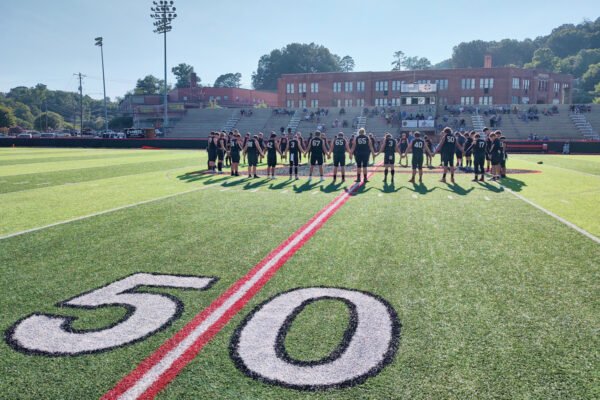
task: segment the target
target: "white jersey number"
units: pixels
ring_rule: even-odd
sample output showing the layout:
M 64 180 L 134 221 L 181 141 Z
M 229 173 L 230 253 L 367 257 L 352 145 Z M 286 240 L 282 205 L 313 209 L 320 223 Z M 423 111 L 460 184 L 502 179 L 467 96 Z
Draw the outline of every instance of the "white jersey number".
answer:
M 121 306 L 127 309 L 127 315 L 115 324 L 98 330 L 78 330 L 72 327 L 72 323 L 77 318 L 37 313 L 29 316 L 16 323 L 8 332 L 7 337 L 9 344 L 18 350 L 30 353 L 58 356 L 88 354 L 107 350 L 136 342 L 166 327 L 181 315 L 183 305 L 178 299 L 170 295 L 154 293 L 141 293 L 134 291 L 141 286 L 203 290 L 207 289 L 218 279 L 209 277 L 184 276 L 141 273 L 135 274 L 57 304 L 58 307 L 68 307 L 84 309 L 93 309 L 110 306 Z

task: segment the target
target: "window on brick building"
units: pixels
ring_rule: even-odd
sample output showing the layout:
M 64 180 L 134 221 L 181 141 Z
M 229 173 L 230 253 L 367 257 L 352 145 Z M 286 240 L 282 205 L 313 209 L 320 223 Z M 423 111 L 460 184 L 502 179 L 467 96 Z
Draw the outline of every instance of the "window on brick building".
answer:
M 523 89 L 528 90 L 530 86 L 530 80 L 528 79 L 523 79 Z
M 520 78 L 512 78 L 512 89 L 520 89 Z
M 356 84 L 357 90 L 357 92 L 364 92 L 365 90 L 365 82 L 363 81 L 357 81 L 357 86 Z
M 294 92 L 294 85 L 293 83 L 290 83 L 286 84 L 286 93 L 291 94 L 295 93 Z
M 494 80 L 493 78 L 480 78 L 480 89 L 491 89 L 493 88 Z
M 352 99 L 345 99 L 345 103 L 344 103 L 345 105 L 343 106 L 348 107 L 352 107 Z
M 466 90 L 475 89 L 475 79 L 473 78 L 464 78 L 462 79 L 461 80 L 461 89 Z
M 400 91 L 401 89 L 401 81 L 392 81 L 392 91 Z
M 437 86 L 437 90 L 447 90 L 448 88 L 448 80 L 446 79 L 438 79 L 440 80 L 436 80 L 435 82 Z
M 388 89 L 388 81 L 376 81 L 375 84 L 375 91 L 387 91 Z
M 312 83 L 310 84 L 311 92 L 312 93 L 318 93 L 319 91 L 319 84 L 317 83 Z
M 461 97 L 461 105 L 473 105 L 474 103 L 474 97 L 470 96 L 463 96 L 465 97 Z
M 347 92 L 352 92 L 353 90 L 353 82 L 349 81 L 344 83 L 344 91 Z
M 294 100 L 288 99 L 287 102 L 287 108 L 294 108 Z
M 313 99 L 312 101 L 311 99 L 311 108 L 318 108 L 319 106 L 318 100 L 317 99 Z
M 306 83 L 299 83 L 298 86 L 298 92 L 301 93 L 306 93 Z
M 520 104 L 520 100 L 519 96 L 511 96 L 511 104 Z
M 298 104 L 299 108 L 306 108 L 306 104 L 307 104 L 306 100 L 299 100 Z
M 341 92 L 341 82 L 334 82 L 333 85 L 333 91 L 334 93 L 338 93 Z
M 357 99 L 356 102 L 356 106 L 359 107 L 364 107 L 365 103 L 365 100 L 363 99 Z
M 481 96 L 483 97 L 479 97 L 479 104 L 482 105 L 491 105 L 493 104 L 493 100 L 492 96 Z

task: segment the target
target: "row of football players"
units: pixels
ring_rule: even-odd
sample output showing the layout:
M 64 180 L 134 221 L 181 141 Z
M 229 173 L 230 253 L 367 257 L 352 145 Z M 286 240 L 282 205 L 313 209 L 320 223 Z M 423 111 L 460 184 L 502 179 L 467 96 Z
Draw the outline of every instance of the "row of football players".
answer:
M 480 172 L 483 181 L 483 167 L 479 168 L 479 163 L 483 150 L 483 161 L 488 157 L 495 169 L 497 158 L 492 156 L 500 152 L 503 166 L 506 158 L 505 146 L 498 131 L 490 135 L 487 141 L 483 140 L 474 131 L 461 143 L 449 128 L 445 128 L 439 144 L 434 153 L 431 142 L 427 136 L 423 139 L 418 131 L 414 133 L 414 139 L 409 142 L 404 134 L 400 140 L 393 139 L 390 133 L 386 133 L 383 142 L 378 146 L 372 135 L 367 136 L 363 128 L 357 134 L 346 140 L 342 131 L 330 142 L 318 130 L 305 142 L 299 132 L 291 137 L 289 133 L 280 138 L 273 132 L 265 143 L 261 134 L 250 137 L 249 133 L 243 140 L 238 131 L 231 132 L 228 138 L 224 133 L 212 132 L 208 143 L 209 169 L 214 172 L 216 167 L 221 172 L 224 159 L 230 158 L 232 175 L 239 176 L 240 152 L 244 157 L 248 155 L 248 175 L 256 177 L 256 167 L 261 157 L 267 156 L 267 175 L 274 179 L 278 153 L 285 160 L 289 154 L 289 173 L 291 179 L 293 171 L 298 180 L 298 166 L 301 160 L 302 154 L 308 155 L 310 163 L 309 179 L 313 176 L 314 166 L 318 166 L 321 179 L 323 179 L 323 156 L 329 158 L 333 155 L 334 172 L 333 177 L 335 182 L 339 166 L 342 180 L 345 180 L 346 153 L 357 162 L 357 181 L 360 181 L 360 172 L 367 181 L 367 165 L 371 156 L 374 160 L 379 153 L 384 153 L 384 182 L 387 182 L 388 170 L 390 170 L 392 183 L 394 178 L 395 153 L 400 154 L 400 160 L 407 157 L 408 152 L 413 152 L 412 163 L 413 174 L 410 181 L 414 182 L 417 169 L 419 173 L 419 180 L 422 180 L 423 155 L 427 156 L 428 166 L 435 153 L 441 153 L 444 170 L 442 182 L 445 182 L 447 171 L 451 172 L 451 181 L 454 182 L 454 159 L 455 153 L 460 160 L 464 154 L 469 166 L 472 153 L 475 157 L 475 181 Z M 498 168 L 498 176 L 502 172 Z

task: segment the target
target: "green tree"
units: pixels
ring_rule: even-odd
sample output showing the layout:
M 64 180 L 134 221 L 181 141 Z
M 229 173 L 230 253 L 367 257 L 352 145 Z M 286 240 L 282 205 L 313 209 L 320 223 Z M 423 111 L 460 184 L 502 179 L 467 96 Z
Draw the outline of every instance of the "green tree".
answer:
M 405 57 L 401 65 L 407 70 L 423 70 L 432 68 L 432 64 L 427 58 L 423 57 L 414 56 L 412 57 Z
M 19 102 L 15 102 L 15 104 L 13 108 L 14 114 L 16 118 L 31 123 L 33 123 L 34 117 L 30 109 L 26 104 Z
M 37 116 L 34 121 L 34 128 L 37 130 L 42 130 L 53 129 L 53 130 L 62 128 L 64 124 L 64 120 L 62 116 L 54 112 L 48 111 L 50 112 L 44 112 Z
M 558 68 L 559 60 L 554 54 L 550 48 L 545 48 L 537 49 L 534 53 L 532 62 L 525 65 L 526 68 L 537 68 L 549 71 L 556 71 Z
M 596 63 L 598 64 L 593 64 L 589 66 L 588 70 L 584 73 L 581 79 L 581 88 L 585 91 L 590 92 L 594 91 L 597 84 L 600 83 L 600 63 Z
M 161 93 L 162 89 L 164 85 L 164 81 L 157 78 L 152 75 L 148 75 L 141 79 L 138 79 L 134 92 L 137 94 L 144 94 L 151 95 Z
M 600 83 L 599 83 L 595 85 L 594 93 L 594 97 L 593 102 L 596 104 L 600 104 Z
M 398 71 L 402 70 L 402 67 L 404 63 L 406 57 L 403 51 L 397 51 L 393 53 L 393 57 L 394 59 L 391 64 L 392 66 L 392 71 Z
M 222 87 L 235 88 L 239 88 L 241 84 L 241 77 L 242 77 L 241 73 L 229 73 L 220 75 L 214 82 L 214 87 Z
M 451 69 L 452 67 L 452 61 L 451 59 L 447 59 L 433 65 L 432 68 L 435 69 Z
M 340 58 L 331 52 L 326 47 L 312 43 L 308 44 L 292 43 L 281 49 L 274 49 L 268 54 L 261 56 L 258 62 L 257 70 L 252 75 L 252 84 L 255 89 L 275 90 L 277 87 L 277 80 L 282 74 L 291 73 L 339 72 L 340 68 L 339 64 Z
M 355 66 L 355 62 L 351 56 L 347 55 L 340 59 L 339 64 L 340 70 L 344 72 L 351 72 L 353 71 Z
M 549 37 L 546 43 L 546 46 L 551 49 L 554 54 L 560 58 L 575 54 L 581 50 L 589 47 L 590 40 L 587 33 L 580 29 L 578 29 L 573 25 L 568 25 L 563 28 L 556 28 Z
M 0 106 L 0 128 L 8 128 L 13 126 L 16 124 L 16 120 L 12 110 L 9 108 L 5 106 Z
M 194 71 L 193 66 L 183 63 L 181 63 L 171 69 L 172 72 L 175 76 L 177 80 L 175 86 L 175 87 L 180 88 L 185 88 L 190 87 L 191 83 L 191 75 Z M 198 83 L 200 80 L 198 78 Z
M 453 48 L 452 61 L 453 68 L 478 68 L 483 67 L 484 57 L 489 51 L 489 43 L 481 40 L 476 40 L 474 41 L 461 43 Z

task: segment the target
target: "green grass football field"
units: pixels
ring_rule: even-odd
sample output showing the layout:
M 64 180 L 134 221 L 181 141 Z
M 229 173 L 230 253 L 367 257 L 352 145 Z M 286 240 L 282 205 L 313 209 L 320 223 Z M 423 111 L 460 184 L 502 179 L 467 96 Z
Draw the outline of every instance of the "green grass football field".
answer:
M 600 156 L 511 155 L 507 167 L 527 173 L 512 174 L 500 185 L 473 183 L 471 174 L 457 174 L 456 186 L 439 183 L 439 173 L 425 173 L 423 186 L 410 184 L 407 169 L 397 167 L 395 185 L 384 185 L 382 169 L 373 167 L 369 184 L 346 194 L 352 183 L 331 185 L 331 179 L 288 181 L 286 175 L 274 180 L 246 178 L 244 166 L 240 177 L 197 173 L 207 167 L 205 151 L 175 151 L 0 148 L 0 291 L 2 342 L 0 346 L 0 399 L 90 399 L 104 396 L 149 357 L 167 357 L 160 350 L 179 332 L 183 332 L 225 292 L 302 227 L 323 209 L 330 213 L 247 300 L 228 314 L 229 320 L 217 327 L 196 354 L 189 357 L 178 373 L 154 384 L 161 399 L 439 399 L 443 398 L 582 399 L 600 398 L 600 187 Z M 587 236 L 545 212 L 541 208 L 586 232 Z M 373 369 L 361 369 L 372 357 Z

